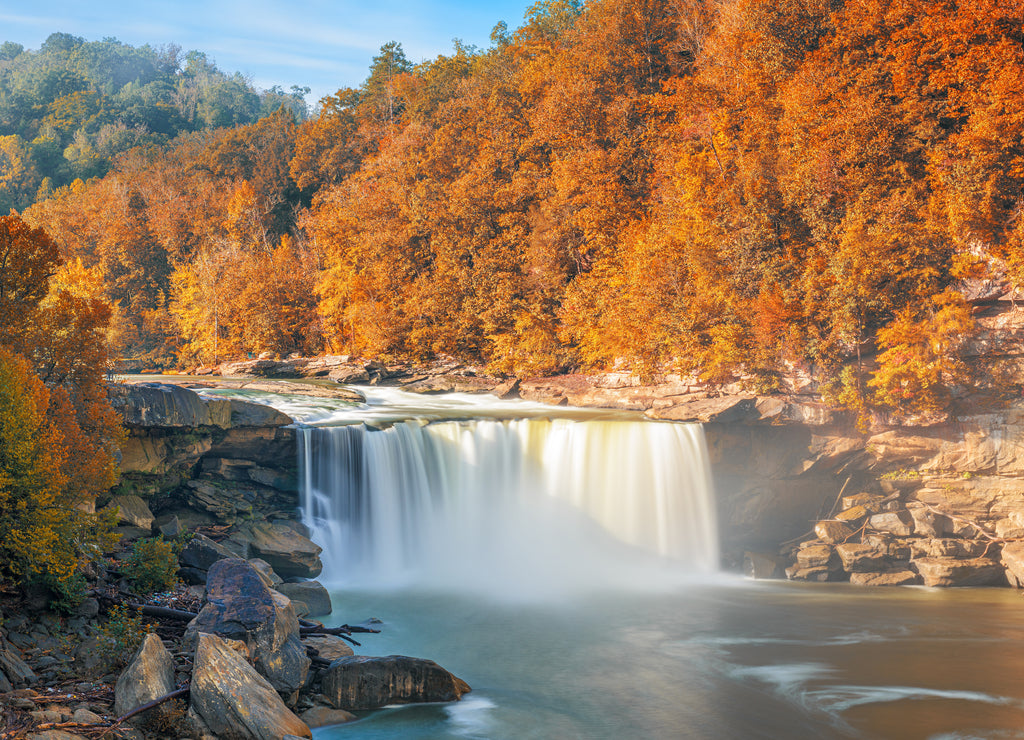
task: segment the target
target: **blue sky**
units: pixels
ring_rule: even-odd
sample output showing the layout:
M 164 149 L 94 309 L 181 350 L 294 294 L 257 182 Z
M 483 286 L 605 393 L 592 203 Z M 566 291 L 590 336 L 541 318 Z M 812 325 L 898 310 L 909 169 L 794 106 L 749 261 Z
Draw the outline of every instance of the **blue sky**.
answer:
M 470 0 L 426 0 L 419 2 L 388 0 L 353 2 L 349 0 L 294 0 L 290 2 L 266 0 L 136 0 L 102 0 L 87 3 L 80 0 L 42 0 L 37 3 L 0 0 L 0 41 L 13 41 L 35 50 L 53 32 L 65 32 L 94 41 L 110 36 L 133 46 L 176 43 L 184 50 L 205 51 L 225 73 L 242 72 L 260 89 L 279 84 L 287 91 L 293 84 L 313 88 L 307 100 L 310 104 L 344 86 L 357 86 L 365 79 L 372 58 L 384 42 L 400 41 L 410 61 L 419 62 L 451 51 L 453 37 L 481 47 L 488 47 L 490 31 L 498 21 L 506 21 L 511 31 L 518 27 L 533 0 L 493 0 L 487 3 Z

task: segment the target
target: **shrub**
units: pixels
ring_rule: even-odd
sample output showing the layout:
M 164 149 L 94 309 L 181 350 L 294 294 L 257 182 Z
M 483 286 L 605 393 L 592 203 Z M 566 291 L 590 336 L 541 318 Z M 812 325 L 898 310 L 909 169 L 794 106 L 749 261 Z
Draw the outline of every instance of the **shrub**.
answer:
M 177 581 L 178 560 L 173 543 L 165 541 L 161 535 L 155 538 L 138 540 L 134 543 L 132 552 L 125 564 L 125 572 L 136 592 L 143 595 L 172 588 Z
M 111 609 L 107 623 L 99 627 L 100 653 L 106 663 L 113 668 L 120 668 L 128 663 L 142 642 L 149 630 L 138 611 L 119 604 Z

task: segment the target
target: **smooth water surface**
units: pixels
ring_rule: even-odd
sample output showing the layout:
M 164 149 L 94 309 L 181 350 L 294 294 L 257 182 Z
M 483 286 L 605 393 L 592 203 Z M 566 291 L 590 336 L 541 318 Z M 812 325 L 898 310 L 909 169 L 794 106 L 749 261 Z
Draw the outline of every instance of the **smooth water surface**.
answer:
M 474 687 L 461 702 L 444 705 L 410 706 L 360 713 L 359 721 L 314 732 L 316 740 L 380 738 L 745 738 L 1024 738 L 1024 602 L 1019 592 L 1007 590 L 863 589 L 844 585 L 753 582 L 724 577 L 715 582 L 675 586 L 669 590 L 604 593 L 555 604 L 509 604 L 453 593 L 336 591 L 334 624 L 376 616 L 385 622 L 381 635 L 361 635 L 363 654 L 407 654 L 433 658 Z

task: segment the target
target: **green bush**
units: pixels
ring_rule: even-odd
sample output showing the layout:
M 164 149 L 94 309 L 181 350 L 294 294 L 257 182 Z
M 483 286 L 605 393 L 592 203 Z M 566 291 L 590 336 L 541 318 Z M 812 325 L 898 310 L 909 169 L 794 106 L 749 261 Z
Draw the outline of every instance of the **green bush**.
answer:
M 149 631 L 148 626 L 143 623 L 143 618 L 139 612 L 122 605 L 111 608 L 107 623 L 98 628 L 99 632 L 100 653 L 106 664 L 113 668 L 120 668 L 129 662 Z
M 138 540 L 133 545 L 133 551 L 125 563 L 124 571 L 132 584 L 133 590 L 141 595 L 146 595 L 157 591 L 168 590 L 176 584 L 179 564 L 173 543 L 164 541 L 161 535 L 155 538 Z

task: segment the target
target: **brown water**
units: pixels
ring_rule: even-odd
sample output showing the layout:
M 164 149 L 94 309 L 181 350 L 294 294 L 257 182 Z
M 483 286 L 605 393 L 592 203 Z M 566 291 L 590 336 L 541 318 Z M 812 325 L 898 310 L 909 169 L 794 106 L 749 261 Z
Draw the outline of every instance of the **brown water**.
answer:
M 1018 591 L 1004 590 L 863 589 L 840 585 L 807 585 L 722 578 L 717 581 L 674 586 L 662 591 L 604 593 L 545 603 L 500 603 L 466 594 L 432 593 L 408 589 L 388 592 L 346 591 L 334 594 L 338 622 L 377 616 L 386 621 L 383 634 L 364 637 L 364 654 L 407 654 L 431 657 L 469 682 L 475 691 L 456 704 L 393 708 L 364 713 L 355 723 L 316 731 L 316 738 L 903 738 L 1024 738 L 1024 601 Z

